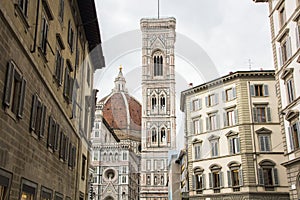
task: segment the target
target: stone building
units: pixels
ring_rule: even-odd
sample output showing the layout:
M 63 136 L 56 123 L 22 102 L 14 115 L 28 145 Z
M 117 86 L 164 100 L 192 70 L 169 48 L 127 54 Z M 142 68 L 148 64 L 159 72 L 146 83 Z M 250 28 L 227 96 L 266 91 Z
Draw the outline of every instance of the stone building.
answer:
M 174 47 L 176 34 L 175 31 L 176 22 L 175 18 L 161 18 L 156 19 L 141 19 L 140 24 L 142 32 L 142 109 L 142 142 L 141 165 L 141 183 L 140 200 L 151 200 L 163 200 L 168 198 L 168 188 L 166 185 L 168 177 L 168 151 L 176 149 L 176 123 L 175 100 L 175 60 Z
M 288 187 L 285 169 L 281 164 L 284 157 L 284 146 L 281 138 L 280 123 L 278 115 L 278 104 L 276 99 L 275 74 L 273 70 L 267 71 L 252 71 L 236 72 L 186 90 L 181 93 L 181 110 L 185 112 L 186 124 L 185 132 L 187 147 L 189 194 L 189 199 L 277 199 L 289 199 Z
M 92 166 L 94 170 L 93 177 L 93 192 L 95 193 L 94 198 L 96 200 L 116 200 L 120 199 L 129 200 L 137 200 L 139 197 L 139 179 L 141 140 L 141 106 L 139 102 L 131 96 L 129 95 L 125 85 L 126 82 L 121 67 L 119 73 L 115 80 L 115 86 L 111 93 L 97 103 L 95 117 L 95 124 L 91 138 L 93 155 L 92 160 Z
M 300 44 L 300 0 L 280 0 L 276 1 L 272 0 L 253 0 L 256 2 L 268 2 L 271 33 L 273 57 L 276 75 L 276 84 L 279 103 L 279 109 L 282 137 L 284 141 L 285 154 L 285 158 L 282 164 L 286 167 L 288 180 L 290 188 L 290 193 L 291 199 L 300 199 L 300 136 L 299 119 L 300 101 L 299 97 L 300 91 L 300 81 L 296 78 L 299 74 L 300 66 L 300 50 L 299 52 Z
M 95 91 L 92 90 L 94 71 L 104 66 L 98 22 L 96 14 L 94 0 L 61 0 L 57 1 L 41 0 L 34 1 L 22 0 L 1 0 L 0 5 L 0 48 L 1 52 L 0 63 L 0 94 L 1 98 L 0 121 L 1 126 L 0 147 L 0 199 L 87 199 L 87 194 L 89 151 L 88 138 L 91 132 L 92 121 L 91 114 L 94 106 Z

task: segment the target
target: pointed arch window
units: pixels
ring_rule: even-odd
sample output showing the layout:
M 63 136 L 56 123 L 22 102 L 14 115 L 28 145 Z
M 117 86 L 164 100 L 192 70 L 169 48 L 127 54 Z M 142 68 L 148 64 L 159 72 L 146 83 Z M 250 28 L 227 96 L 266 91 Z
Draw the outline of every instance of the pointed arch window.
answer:
M 157 142 L 157 133 L 155 128 L 153 128 L 152 131 L 152 142 L 155 143 Z
M 160 105 L 162 109 L 165 108 L 166 104 L 166 100 L 164 95 L 161 95 L 160 100 Z
M 160 56 L 154 56 L 153 60 L 154 64 L 154 76 L 162 76 L 163 74 L 163 58 L 160 54 Z
M 157 105 L 157 99 L 155 95 L 152 95 L 151 100 L 151 107 L 153 111 Z
M 161 129 L 160 138 L 160 142 L 163 144 L 167 143 L 166 142 L 166 132 L 165 128 L 163 128 Z

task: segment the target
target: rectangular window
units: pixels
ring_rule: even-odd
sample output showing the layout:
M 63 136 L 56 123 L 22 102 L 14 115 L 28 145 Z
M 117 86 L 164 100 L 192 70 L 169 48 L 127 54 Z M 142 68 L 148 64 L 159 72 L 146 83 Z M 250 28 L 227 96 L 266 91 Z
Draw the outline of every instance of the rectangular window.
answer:
M 53 194 L 52 190 L 49 189 L 42 186 L 41 191 L 41 200 L 52 200 L 52 196 Z
M 146 181 L 147 185 L 151 185 L 151 175 L 149 174 L 145 175 L 147 176 L 147 180 Z
M 62 22 L 63 22 L 64 16 L 64 0 L 59 0 L 59 12 L 58 17 L 59 15 L 59 21 Z
M 209 114 L 209 115 L 206 119 L 206 127 L 207 131 L 211 130 L 215 130 L 219 128 L 220 126 L 220 119 L 218 114 L 214 113 L 213 114 Z
M 25 179 L 22 179 L 21 182 L 21 200 L 35 200 L 37 195 L 37 184 Z
M 84 155 L 82 155 L 82 162 L 81 175 L 81 179 L 84 180 L 85 180 L 86 170 L 86 156 Z
M 97 138 L 99 137 L 99 131 L 95 131 L 94 137 Z
M 125 162 L 128 158 L 127 157 L 127 152 L 123 152 L 123 159 Z
M 27 17 L 28 13 L 28 0 L 19 0 L 18 3 L 18 5 L 24 16 Z
M 201 143 L 197 143 L 195 144 L 194 145 L 194 159 L 201 159 Z
M 270 135 L 259 135 L 259 141 L 260 151 L 264 152 L 268 152 L 271 151 L 271 144 Z
M 73 52 L 74 44 L 73 45 L 74 41 L 74 31 L 71 24 L 71 22 L 69 19 L 68 26 L 68 42 L 71 52 Z
M 267 187 L 272 187 L 277 186 L 279 182 L 278 177 L 278 170 L 272 166 L 261 166 L 263 167 L 259 168 L 259 185 L 261 185 Z
M 9 198 L 9 193 L 11 185 L 12 178 L 12 174 L 8 172 L 1 169 L 0 170 L 0 199 L 3 200 L 8 200 Z
M 55 196 L 54 200 L 63 200 L 63 195 L 59 193 L 55 192 Z
M 62 56 L 60 47 L 57 47 L 56 54 L 55 71 L 55 72 L 54 76 L 57 82 L 61 87 L 62 84 L 63 74 L 64 64 L 64 60 Z
M 68 67 L 65 68 L 65 72 L 64 85 L 64 96 L 66 100 L 67 100 L 69 104 L 70 103 L 72 102 L 72 98 L 73 86 L 74 80 L 71 76 L 72 66 L 70 62 L 67 62 Z
M 59 124 L 56 122 L 52 116 L 50 116 L 49 119 L 48 135 L 47 142 L 48 148 L 52 149 L 52 151 L 57 151 L 58 149 L 59 140 L 60 128 Z
M 23 111 L 25 95 L 26 82 L 25 80 L 19 72 L 14 62 L 10 61 L 7 66 L 7 70 L 6 77 L 5 85 L 4 98 L 3 103 L 5 107 L 10 108 L 10 110 L 16 117 L 21 118 L 23 117 Z
M 239 137 L 232 137 L 234 138 L 229 138 L 229 148 L 230 154 L 235 154 L 240 153 L 240 141 Z
M 45 16 L 43 16 L 41 26 L 41 30 L 40 35 L 41 33 L 40 40 L 40 46 L 41 52 L 45 55 L 46 55 L 46 51 L 48 42 L 48 35 L 49 25 L 47 20 Z
M 69 154 L 68 159 L 68 163 L 69 169 L 73 169 L 75 168 L 76 160 L 76 147 L 70 142 L 68 146 L 69 146 L 69 148 L 67 152 L 66 153 L 68 152 Z
M 193 176 L 193 187 L 196 191 L 197 194 L 201 194 L 203 192 L 201 191 L 205 189 L 205 175 L 203 174 L 197 174 Z
M 68 161 L 69 145 L 69 137 L 67 136 L 62 132 L 60 134 L 60 142 L 59 155 L 60 159 L 64 161 Z
M 237 109 L 233 109 L 235 110 L 228 110 L 225 112 L 223 118 L 224 116 L 224 127 L 229 126 L 233 126 L 237 124 Z
M 280 42 L 280 46 L 278 50 L 279 56 L 278 55 L 279 59 L 279 66 L 281 66 L 285 64 L 288 59 L 292 56 L 291 39 L 291 37 L 287 35 L 287 36 L 284 37 Z
M 269 107 L 263 106 L 255 106 L 253 109 L 253 118 L 254 122 L 262 123 L 266 122 L 270 122 L 271 120 L 271 111 Z
M 294 150 L 300 148 L 300 132 L 299 123 L 298 121 L 293 123 L 292 123 L 290 127 L 289 128 L 289 137 L 291 150 Z
M 250 92 L 251 96 L 258 96 L 260 97 L 265 96 L 269 96 L 269 90 L 268 85 L 258 84 L 254 84 L 256 85 L 250 85 Z
M 43 104 L 37 95 L 38 94 L 34 94 L 33 96 L 31 113 L 30 128 L 31 131 L 40 138 L 43 138 L 44 136 L 44 132 L 46 117 L 46 106 L 44 105 Z
M 288 104 L 289 103 L 293 102 L 295 98 L 294 93 L 294 86 L 293 79 L 288 79 L 290 80 L 287 80 L 285 84 L 286 84 L 286 88 L 288 100 Z
M 99 159 L 99 151 L 94 151 L 93 154 L 93 161 L 98 161 Z
M 284 5 L 284 1 L 281 7 L 280 7 L 278 11 L 279 17 L 279 23 L 280 27 L 284 27 L 283 26 L 286 22 L 286 11 Z
M 202 123 L 201 125 L 202 120 L 201 119 L 197 119 L 193 121 L 193 126 L 194 134 L 198 134 L 202 132 Z
M 200 110 L 202 107 L 202 99 L 196 99 L 192 101 L 192 110 L 195 111 Z
M 209 177 L 210 181 L 209 182 L 210 188 L 218 189 L 222 187 L 223 187 L 223 172 L 219 171 L 215 171 L 211 173 L 209 173 Z
M 243 185 L 243 181 L 242 170 L 237 168 L 238 169 L 232 169 L 227 171 L 228 185 L 228 187 L 239 187 Z M 233 190 L 234 192 L 239 191 L 239 189 L 235 189 Z
M 211 147 L 211 156 L 214 157 L 218 156 L 219 154 L 219 148 L 218 150 L 219 145 L 217 140 L 213 140 L 215 141 L 210 141 Z
M 230 101 L 236 98 L 236 88 L 234 87 L 232 88 L 228 88 L 230 89 L 225 90 L 225 101 Z
M 218 95 L 219 97 L 218 93 L 213 93 L 215 94 L 211 94 L 206 97 L 205 96 L 206 106 L 208 107 L 213 106 L 218 104 L 219 102 Z

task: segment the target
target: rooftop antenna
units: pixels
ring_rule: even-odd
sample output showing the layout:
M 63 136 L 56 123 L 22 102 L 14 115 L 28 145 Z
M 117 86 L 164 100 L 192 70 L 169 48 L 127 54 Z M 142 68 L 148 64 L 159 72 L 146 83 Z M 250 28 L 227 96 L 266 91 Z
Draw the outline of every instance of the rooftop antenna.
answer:
M 158 20 L 159 18 L 159 4 L 160 4 L 159 0 L 158 1 Z

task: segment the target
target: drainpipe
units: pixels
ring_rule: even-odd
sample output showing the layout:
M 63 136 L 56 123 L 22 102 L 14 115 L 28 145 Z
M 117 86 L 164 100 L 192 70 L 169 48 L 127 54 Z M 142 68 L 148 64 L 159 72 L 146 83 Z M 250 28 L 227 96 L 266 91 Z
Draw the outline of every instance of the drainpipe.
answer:
M 36 17 L 35 29 L 34 34 L 34 40 L 33 49 L 29 52 L 34 53 L 36 49 L 37 37 L 38 24 L 39 18 L 40 1 L 41 0 L 37 0 L 37 4 Z
M 257 191 L 258 179 L 258 164 L 257 157 L 256 144 L 256 140 L 254 128 L 254 117 L 252 111 L 252 98 L 250 90 L 250 81 L 248 81 L 249 100 L 249 109 L 251 117 L 251 123 L 250 121 L 251 127 L 251 132 L 253 143 L 254 152 L 254 156 L 253 159 L 255 159 L 255 167 L 256 169 L 255 168 L 256 176 L 256 189 Z

